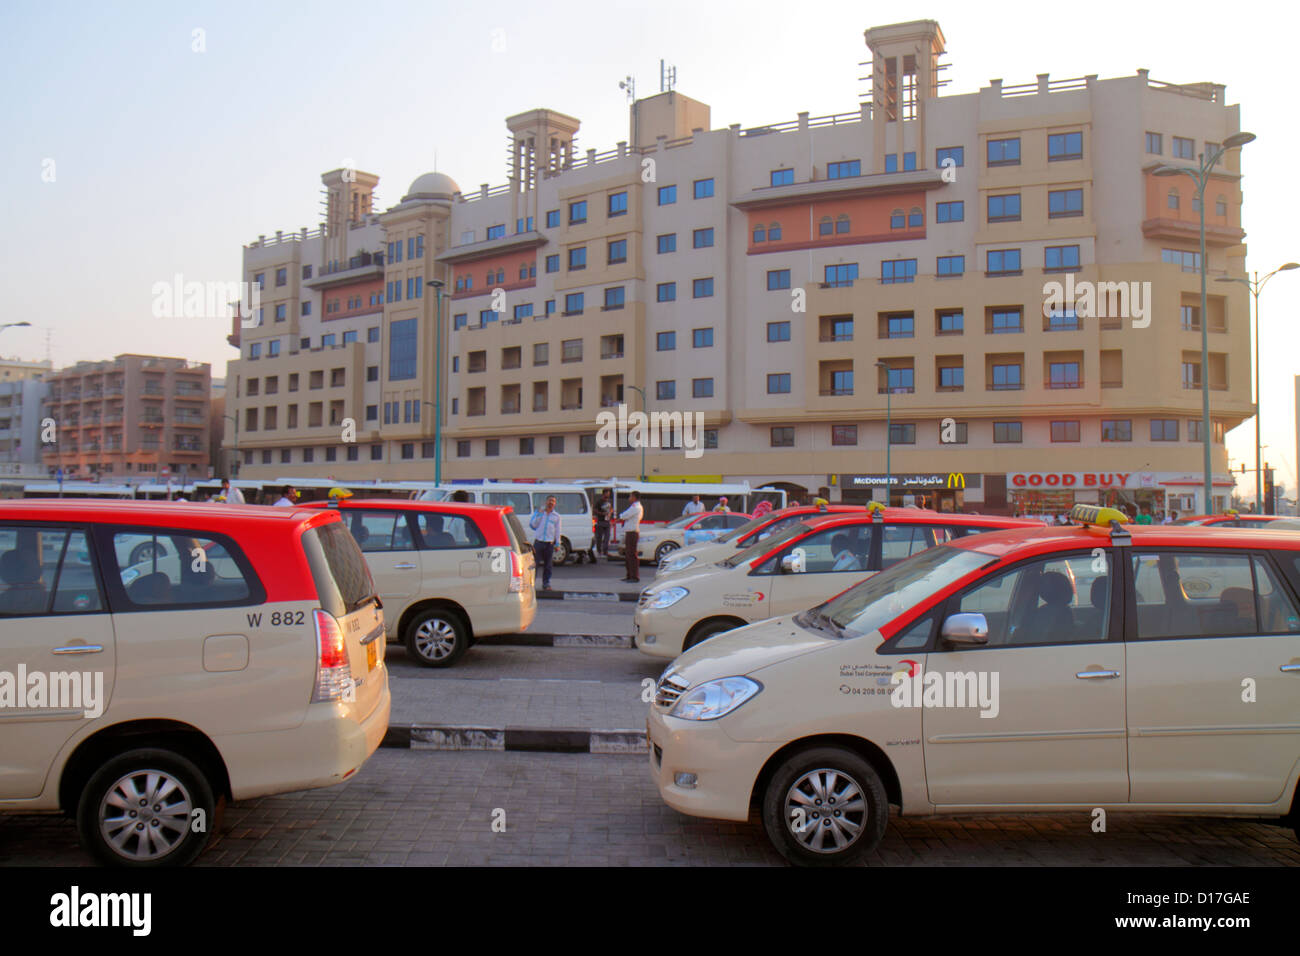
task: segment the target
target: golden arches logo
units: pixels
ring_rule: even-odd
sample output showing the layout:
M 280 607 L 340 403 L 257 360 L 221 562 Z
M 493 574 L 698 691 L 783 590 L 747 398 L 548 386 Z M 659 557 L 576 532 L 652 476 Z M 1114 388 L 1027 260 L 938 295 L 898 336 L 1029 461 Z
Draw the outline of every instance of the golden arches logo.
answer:
M 965 489 L 966 483 L 964 473 L 949 473 L 947 477 L 947 488 L 954 488 Z

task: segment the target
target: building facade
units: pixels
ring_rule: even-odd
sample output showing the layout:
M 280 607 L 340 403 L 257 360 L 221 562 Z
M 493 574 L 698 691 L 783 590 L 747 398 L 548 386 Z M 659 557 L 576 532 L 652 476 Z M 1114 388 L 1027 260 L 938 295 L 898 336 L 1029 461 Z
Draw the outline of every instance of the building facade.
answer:
M 231 363 L 232 406 L 240 409 L 239 453 L 246 473 L 430 479 L 435 398 L 442 405 L 445 479 L 635 476 L 641 469 L 635 441 L 609 441 L 605 415 L 641 410 L 690 416 L 702 431 L 656 430 L 646 455 L 647 478 L 785 482 L 797 495 L 826 485 L 846 500 L 885 499 L 981 510 L 1059 511 L 1078 500 L 1200 511 L 1202 375 L 1210 384 L 1216 507 L 1231 493 L 1223 434 L 1251 414 L 1248 312 L 1244 288 L 1211 282 L 1206 316 L 1200 315 L 1198 209 L 1190 178 L 1154 176 L 1159 163 L 1194 165 L 1199 153 L 1239 130 L 1239 112 L 1218 84 L 1162 84 L 1145 75 L 991 84 L 973 94 L 939 95 L 944 36 L 933 20 L 868 29 L 873 94 L 858 111 L 747 128 L 711 129 L 708 106 L 670 90 L 632 104 L 629 139 L 607 153 L 575 153 L 578 119 L 544 108 L 511 116 L 508 183 L 464 195 L 445 174 L 420 176 L 401 203 L 379 216 L 367 210 L 375 176 L 343 170 L 325 176 L 331 221 L 318 232 L 245 249 L 245 279 L 284 274 L 264 291 L 265 325 L 241 331 L 241 359 Z M 1206 190 L 1207 271 L 1213 277 L 1244 275 L 1239 151 L 1227 152 Z M 275 388 L 296 375 L 301 401 L 266 401 L 268 338 L 282 321 Z M 441 374 L 437 374 L 433 280 L 444 282 Z M 1200 368 L 1201 322 L 1208 322 L 1209 364 Z M 340 437 L 345 421 L 356 423 L 355 442 Z
M 41 454 L 40 429 L 42 410 L 48 387 L 42 378 L 53 369 L 50 361 L 32 362 L 15 359 L 0 359 L 0 476 L 11 478 L 39 478 L 45 475 Z
M 45 414 L 54 424 L 54 441 L 42 444 L 45 472 L 54 476 L 60 469 L 66 479 L 128 481 L 206 478 L 209 473 L 210 366 L 178 358 L 125 354 L 108 361 L 78 363 L 49 375 Z

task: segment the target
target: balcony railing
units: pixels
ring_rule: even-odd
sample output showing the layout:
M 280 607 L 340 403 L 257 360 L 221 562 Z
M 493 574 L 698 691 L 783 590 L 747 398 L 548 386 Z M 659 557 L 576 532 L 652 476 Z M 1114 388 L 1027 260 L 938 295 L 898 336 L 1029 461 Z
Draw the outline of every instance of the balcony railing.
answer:
M 835 334 L 831 333 L 824 333 L 819 337 L 819 341 L 824 343 L 839 342 L 848 342 L 853 341 L 854 337 L 852 332 Z
M 992 391 L 1023 390 L 1023 383 L 991 383 L 987 386 L 987 390 Z
M 855 390 L 851 387 L 841 387 L 839 388 L 831 387 L 829 388 L 821 388 L 819 394 L 822 396 L 852 396 Z

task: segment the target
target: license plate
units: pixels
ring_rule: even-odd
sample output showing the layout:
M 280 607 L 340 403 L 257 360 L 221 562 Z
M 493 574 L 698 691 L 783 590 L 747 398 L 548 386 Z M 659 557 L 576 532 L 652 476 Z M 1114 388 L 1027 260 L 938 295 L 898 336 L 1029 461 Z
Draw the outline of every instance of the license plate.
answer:
M 378 660 L 378 649 L 379 641 L 383 638 L 378 638 L 366 645 L 368 671 L 372 670 L 377 666 Z

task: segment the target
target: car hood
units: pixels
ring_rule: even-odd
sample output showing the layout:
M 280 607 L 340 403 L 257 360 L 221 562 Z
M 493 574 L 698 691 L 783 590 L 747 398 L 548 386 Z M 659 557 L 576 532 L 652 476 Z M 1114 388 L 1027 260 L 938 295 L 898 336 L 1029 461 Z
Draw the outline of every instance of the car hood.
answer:
M 705 563 L 701 569 L 698 560 L 695 565 L 676 573 L 662 577 L 658 577 L 649 587 L 645 588 L 643 593 L 654 595 L 670 587 L 682 587 L 691 592 L 694 587 L 702 585 L 705 578 L 716 578 L 717 575 L 729 573 L 735 570 L 730 568 L 720 568 L 711 563 Z
M 712 638 L 683 653 L 669 667 L 670 672 L 686 679 L 692 687 L 704 682 L 723 677 L 753 674 L 765 667 L 837 645 L 840 641 L 815 630 L 806 629 L 793 623 L 791 616 L 784 616 L 755 623 Z

